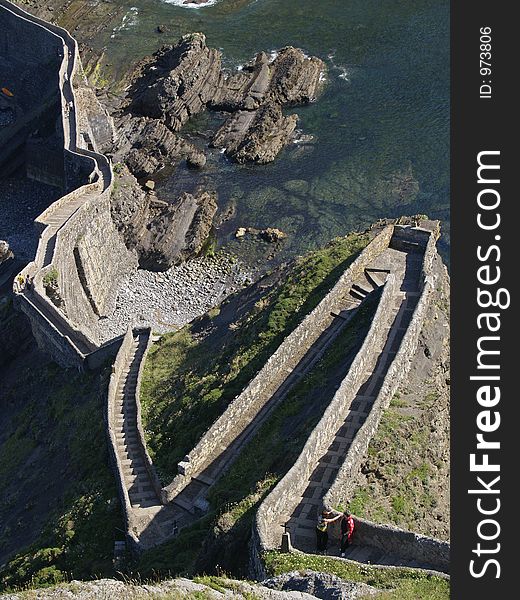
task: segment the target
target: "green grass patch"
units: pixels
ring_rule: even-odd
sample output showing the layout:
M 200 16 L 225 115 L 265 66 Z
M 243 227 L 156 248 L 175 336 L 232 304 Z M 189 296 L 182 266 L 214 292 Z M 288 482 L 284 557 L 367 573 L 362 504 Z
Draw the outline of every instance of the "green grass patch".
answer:
M 274 576 L 293 571 L 302 571 L 309 570 L 333 574 L 346 581 L 362 582 L 382 590 L 381 594 L 369 597 L 381 600 L 448 600 L 450 587 L 449 581 L 443 578 L 413 569 L 402 568 L 388 569 L 378 569 L 367 565 L 355 564 L 323 556 L 299 554 L 284 554 L 273 551 L 263 555 L 269 576 Z

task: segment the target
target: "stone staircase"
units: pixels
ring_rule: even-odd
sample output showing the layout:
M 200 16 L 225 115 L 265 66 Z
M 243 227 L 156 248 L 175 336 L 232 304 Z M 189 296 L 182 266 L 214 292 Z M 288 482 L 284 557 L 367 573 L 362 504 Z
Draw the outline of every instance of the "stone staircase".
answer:
M 370 411 L 384 380 L 386 374 L 399 348 L 410 321 L 419 296 L 420 275 L 422 255 L 389 248 L 379 257 L 373 268 L 365 271 L 368 281 L 379 281 L 381 274 L 387 272 L 383 265 L 391 264 L 393 273 L 400 277 L 400 289 L 396 296 L 392 310 L 391 323 L 383 347 L 375 348 L 376 356 L 372 368 L 365 373 L 364 381 L 359 388 L 343 423 L 336 433 L 326 452 L 318 460 L 302 495 L 296 500 L 294 509 L 286 525 L 291 537 L 292 545 L 299 550 L 312 553 L 316 551 L 316 525 L 319 512 L 323 505 L 323 498 L 333 483 L 354 438 Z M 353 545 L 349 549 L 346 557 L 364 563 L 429 568 L 414 561 L 407 561 L 396 555 L 388 555 L 376 548 Z M 329 554 L 339 556 L 339 533 L 337 526 L 331 524 L 330 531 Z M 353 286 L 353 297 L 358 298 L 365 294 L 365 285 Z
M 137 419 L 136 388 L 140 365 L 147 345 L 147 336 L 139 335 L 134 340 L 129 358 L 129 362 L 123 371 L 122 377 L 119 381 L 116 394 L 115 417 L 115 425 L 116 449 L 123 468 L 124 481 L 132 507 L 144 508 L 159 505 L 160 501 L 156 493 L 138 440 Z
M 122 502 L 127 515 L 129 533 L 140 550 L 151 548 L 164 542 L 176 535 L 181 527 L 190 524 L 196 516 L 182 508 L 181 504 L 173 504 L 163 505 L 160 498 L 160 483 L 140 437 L 140 415 L 138 407 L 137 390 L 140 369 L 146 354 L 150 334 L 149 330 L 142 330 L 132 335 L 130 347 L 126 348 L 127 340 L 123 341 L 121 352 L 125 363 L 116 371 L 117 381 L 112 409 L 113 419 L 112 424 L 113 434 L 112 445 L 120 467 L 115 466 L 115 475 L 125 489 L 123 495 L 129 499 Z

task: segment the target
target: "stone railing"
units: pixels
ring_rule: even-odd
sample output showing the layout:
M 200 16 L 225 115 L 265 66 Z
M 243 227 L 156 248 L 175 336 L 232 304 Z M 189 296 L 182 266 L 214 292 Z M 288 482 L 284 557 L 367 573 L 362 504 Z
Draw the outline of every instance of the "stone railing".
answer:
M 281 533 L 275 525 L 285 513 L 296 497 L 302 496 L 317 461 L 327 450 L 335 433 L 344 421 L 358 389 L 363 382 L 367 369 L 372 369 L 375 365 L 378 353 L 377 349 L 382 348 L 386 339 L 391 311 L 397 290 L 395 274 L 389 273 L 373 321 L 362 345 L 352 363 L 346 376 L 343 380 L 319 422 L 310 435 L 298 459 L 263 502 L 257 512 L 256 523 L 260 545 L 263 550 L 278 547 Z
M 386 553 L 397 556 L 405 560 L 413 561 L 426 566 L 432 570 L 444 573 L 449 573 L 450 561 L 450 546 L 448 542 L 425 536 L 410 531 L 406 531 L 393 526 L 377 524 L 355 516 L 355 545 L 375 547 Z
M 252 544 L 250 557 L 252 572 L 262 572 L 261 556 L 264 551 L 279 547 L 281 536 L 276 527 L 282 516 L 289 517 L 285 514 L 296 496 L 300 496 L 306 485 L 316 461 L 321 457 L 344 418 L 339 400 L 344 398 L 343 409 L 348 410 L 353 393 L 359 386 L 354 380 L 358 371 L 357 358 L 368 353 L 374 346 L 369 336 L 373 335 L 372 327 L 347 375 L 294 465 L 261 504 L 253 524 Z M 349 448 L 347 455 L 332 485 L 324 497 L 323 506 L 332 509 L 346 502 L 353 492 L 354 481 L 371 439 L 378 427 L 382 414 L 410 369 L 411 362 L 416 351 L 419 337 L 435 283 L 433 272 L 433 261 L 436 255 L 436 238 L 431 232 L 419 232 L 415 228 L 410 230 L 420 241 L 421 248 L 425 246 L 421 276 L 420 297 L 398 351 L 385 377 L 383 384 L 370 412 Z M 445 573 L 449 572 L 449 543 L 387 525 L 379 525 L 356 517 L 356 544 L 375 547 L 406 560 L 415 561 L 431 569 Z M 390 291 L 391 281 L 389 277 L 372 326 L 381 318 L 384 307 L 385 292 Z M 331 427 L 328 418 L 333 405 L 342 418 Z M 407 242 L 405 228 L 399 228 L 399 242 Z M 325 441 L 319 442 L 322 436 L 326 437 Z M 429 236 L 425 245 L 425 233 Z
M 222 415 L 218 418 L 193 449 L 179 465 L 179 473 L 163 491 L 163 502 L 169 502 L 198 474 L 215 458 L 216 454 L 248 426 L 286 378 L 289 371 L 294 368 L 334 318 L 331 313 L 341 307 L 341 300 L 369 264 L 383 251 L 387 248 L 393 232 L 393 225 L 388 225 L 375 237 L 349 266 L 335 285 L 323 299 L 284 340 L 278 348 L 244 390 L 231 402 Z

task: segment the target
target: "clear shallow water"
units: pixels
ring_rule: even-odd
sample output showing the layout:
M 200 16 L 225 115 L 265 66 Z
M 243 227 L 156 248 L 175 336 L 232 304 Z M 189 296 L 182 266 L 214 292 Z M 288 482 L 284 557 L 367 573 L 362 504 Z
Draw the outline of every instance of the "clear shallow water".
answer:
M 204 31 L 209 45 L 223 49 L 225 65 L 232 69 L 250 59 L 256 52 L 294 45 L 322 58 L 328 66 L 328 83 L 318 103 L 294 109 L 299 116 L 301 133 L 313 136 L 313 144 L 293 144 L 270 166 L 237 166 L 217 152 L 212 155 L 202 181 L 218 189 L 220 208 L 235 204 L 235 215 L 216 231 L 220 244 L 232 240 L 237 226 L 278 227 L 289 233 L 284 254 L 296 254 L 381 218 L 422 212 L 444 221 L 443 253 L 449 253 L 449 2 L 443 0 L 222 0 L 209 7 L 192 10 L 156 0 L 135 0 L 127 6 L 132 18 L 108 42 L 107 55 L 117 68 L 154 50 L 164 43 L 171 43 L 187 32 Z M 159 194 L 171 194 L 180 186 L 197 183 L 180 170 L 159 186 Z M 214 127 L 217 116 L 201 115 L 187 129 L 195 134 Z M 154 31 L 159 24 L 168 25 L 169 33 L 159 34 Z M 418 182 L 418 192 L 410 182 L 410 175 Z

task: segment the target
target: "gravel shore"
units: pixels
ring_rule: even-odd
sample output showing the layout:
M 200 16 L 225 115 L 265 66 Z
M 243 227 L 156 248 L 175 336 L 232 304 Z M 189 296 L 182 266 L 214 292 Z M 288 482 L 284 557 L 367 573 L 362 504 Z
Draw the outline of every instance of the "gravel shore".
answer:
M 154 332 L 163 333 L 177 329 L 221 303 L 230 294 L 240 289 L 253 279 L 253 275 L 237 258 L 222 252 L 212 257 L 199 257 L 160 273 L 140 270 L 124 279 L 119 288 L 113 313 L 99 321 L 101 341 L 107 341 L 125 332 L 129 324 L 133 326 L 151 326 Z

